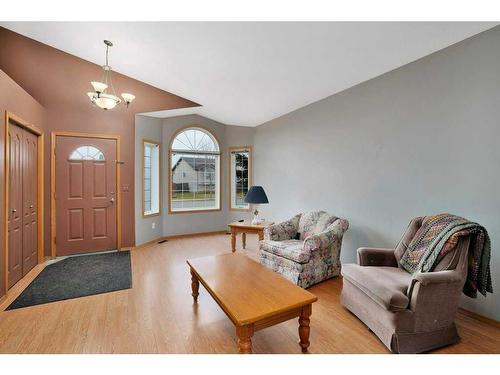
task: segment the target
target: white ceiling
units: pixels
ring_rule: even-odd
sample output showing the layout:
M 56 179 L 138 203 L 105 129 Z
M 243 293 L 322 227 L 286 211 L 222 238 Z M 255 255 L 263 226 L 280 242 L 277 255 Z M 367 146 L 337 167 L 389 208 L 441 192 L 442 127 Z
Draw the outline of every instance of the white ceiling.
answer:
M 66 23 L 30 22 L 1 22 L 2 26 L 97 64 L 103 64 L 104 54 L 103 39 L 109 39 L 116 45 L 111 49 L 110 63 L 116 71 L 201 104 L 203 108 L 157 112 L 149 115 L 165 117 L 194 113 L 231 125 L 255 126 L 406 64 L 494 26 L 497 23 L 462 22 L 378 23 L 348 22 L 315 23 L 201 22 L 197 23 L 161 22 L 147 23 L 105 22 Z

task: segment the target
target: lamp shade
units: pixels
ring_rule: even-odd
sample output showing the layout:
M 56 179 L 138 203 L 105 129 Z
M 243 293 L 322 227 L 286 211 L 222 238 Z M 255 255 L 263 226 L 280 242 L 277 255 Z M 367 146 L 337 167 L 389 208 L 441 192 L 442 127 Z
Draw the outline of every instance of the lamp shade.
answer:
M 122 93 L 121 95 L 126 103 L 131 103 L 135 98 L 136 97 L 132 94 L 128 93 Z
M 100 94 L 98 98 L 95 99 L 95 103 L 101 108 L 105 110 L 111 109 L 121 102 L 121 100 L 117 97 L 113 95 L 107 94 Z
M 254 204 L 260 204 L 269 203 L 267 196 L 262 186 L 252 186 L 247 193 L 244 199 L 245 203 Z
M 97 81 L 92 81 L 91 83 L 96 93 L 102 93 L 108 88 L 107 84 Z

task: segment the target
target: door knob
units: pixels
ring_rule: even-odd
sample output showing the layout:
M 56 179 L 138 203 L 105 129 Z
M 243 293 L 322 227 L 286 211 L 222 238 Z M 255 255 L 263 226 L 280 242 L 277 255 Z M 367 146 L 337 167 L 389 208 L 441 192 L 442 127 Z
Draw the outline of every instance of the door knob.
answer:
M 18 210 L 14 208 L 13 210 L 12 208 L 12 213 L 16 213 L 17 211 Z
M 34 207 L 32 203 L 29 207 L 31 209 Z
M 113 203 L 115 202 L 115 198 L 111 197 L 113 198 L 110 198 L 110 202 Z

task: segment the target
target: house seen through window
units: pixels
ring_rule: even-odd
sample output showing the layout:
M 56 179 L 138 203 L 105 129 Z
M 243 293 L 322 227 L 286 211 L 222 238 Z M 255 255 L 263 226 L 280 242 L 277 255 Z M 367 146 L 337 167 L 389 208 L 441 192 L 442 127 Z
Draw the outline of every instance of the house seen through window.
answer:
M 219 194 L 220 180 L 220 149 L 215 137 L 206 130 L 196 127 L 190 127 L 177 134 L 173 140 L 170 152 L 170 171 L 171 175 L 170 198 L 170 211 L 175 212 L 203 210 L 220 210 L 220 198 Z

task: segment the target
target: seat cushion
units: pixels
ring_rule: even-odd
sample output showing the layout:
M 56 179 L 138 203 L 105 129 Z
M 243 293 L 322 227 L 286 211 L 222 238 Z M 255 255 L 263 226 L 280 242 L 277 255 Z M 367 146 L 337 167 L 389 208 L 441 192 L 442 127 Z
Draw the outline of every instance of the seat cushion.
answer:
M 260 250 L 268 252 L 274 254 L 301 264 L 308 263 L 310 256 L 309 252 L 305 252 L 303 246 L 304 242 L 299 240 L 290 240 L 278 241 L 266 240 L 260 242 Z
M 342 267 L 342 273 L 343 277 L 356 286 L 381 306 L 387 310 L 395 311 L 407 309 L 409 302 L 407 295 L 407 290 L 412 278 L 411 274 L 397 267 L 369 266 L 360 266 L 356 264 L 344 264 Z

